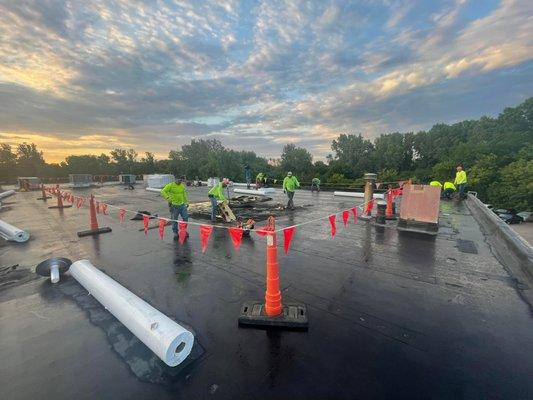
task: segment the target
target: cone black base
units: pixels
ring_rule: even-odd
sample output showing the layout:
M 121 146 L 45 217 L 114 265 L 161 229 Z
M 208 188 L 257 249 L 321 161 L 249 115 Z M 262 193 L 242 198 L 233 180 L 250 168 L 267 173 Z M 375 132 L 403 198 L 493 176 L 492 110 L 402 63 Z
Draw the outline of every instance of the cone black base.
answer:
M 61 206 L 50 206 L 47 208 L 52 209 L 57 209 L 70 208 L 73 206 L 71 205 L 65 205 Z
M 44 200 L 52 198 L 51 196 L 46 196 L 48 197 L 40 197 L 36 199 L 38 200 Z
M 289 304 L 283 305 L 283 312 L 278 316 L 271 317 L 266 315 L 264 308 L 264 304 L 258 301 L 254 302 L 252 301 L 243 304 L 238 321 L 240 326 L 246 326 L 268 328 L 279 328 L 290 329 L 307 330 L 308 324 L 307 310 L 305 304 Z
M 109 227 L 103 227 L 96 229 L 77 232 L 77 236 L 80 237 L 95 235 L 111 232 L 113 230 Z

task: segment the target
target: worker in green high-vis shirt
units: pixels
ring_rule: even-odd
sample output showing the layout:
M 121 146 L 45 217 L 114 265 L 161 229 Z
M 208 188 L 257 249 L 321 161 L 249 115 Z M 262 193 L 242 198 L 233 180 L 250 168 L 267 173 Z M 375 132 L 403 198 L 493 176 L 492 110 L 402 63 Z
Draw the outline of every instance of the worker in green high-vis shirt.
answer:
M 178 240 L 178 230 L 179 230 L 177 221 L 180 215 L 181 215 L 183 221 L 188 221 L 188 204 L 187 191 L 184 182 L 186 178 L 183 176 L 175 178 L 175 181 L 168 184 L 161 190 L 161 195 L 168 201 L 171 217 L 174 221 L 172 223 L 172 229 L 175 234 L 174 240 Z M 188 232 L 186 236 L 188 238 Z
M 456 176 L 454 182 L 454 183 L 457 188 L 459 199 L 461 200 L 466 198 L 466 193 L 467 177 L 466 173 L 463 169 L 462 165 L 458 165 L 456 169 Z
M 228 183 L 225 179 L 211 188 L 208 193 L 208 196 L 210 200 L 212 208 L 211 213 L 211 221 L 214 222 L 216 221 L 216 216 L 218 208 L 218 202 L 222 200 L 222 202 L 227 200 L 224 194 L 224 188 L 226 188 Z
M 288 201 L 287 208 L 292 209 L 294 209 L 293 199 L 294 195 L 296 189 L 300 187 L 300 185 L 296 177 L 289 171 L 283 181 L 283 187 L 284 193 L 286 193 L 288 197 Z

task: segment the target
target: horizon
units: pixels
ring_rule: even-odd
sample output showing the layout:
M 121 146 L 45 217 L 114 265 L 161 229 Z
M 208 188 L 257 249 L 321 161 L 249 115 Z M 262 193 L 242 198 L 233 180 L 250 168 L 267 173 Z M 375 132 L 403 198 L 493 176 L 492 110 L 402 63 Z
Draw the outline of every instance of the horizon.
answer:
M 533 46 L 531 42 L 533 3 L 525 1 L 455 1 L 433 3 L 398 1 L 372 3 L 332 1 L 299 4 L 292 2 L 211 2 L 143 4 L 120 2 L 95 2 L 73 6 L 60 1 L 50 4 L 14 1 L 0 6 L 0 141 L 7 144 L 35 143 L 50 163 L 59 163 L 69 155 L 108 153 L 115 148 L 134 148 L 138 153 L 153 152 L 157 159 L 168 158 L 168 153 L 193 139 L 217 139 L 232 150 L 254 150 L 261 158 L 278 158 L 286 142 L 308 149 L 316 161 L 326 159 L 332 140 L 342 133 L 359 134 L 372 141 L 381 134 L 427 130 L 437 123 L 450 123 L 487 116 L 495 117 L 507 107 L 514 107 L 533 95 Z

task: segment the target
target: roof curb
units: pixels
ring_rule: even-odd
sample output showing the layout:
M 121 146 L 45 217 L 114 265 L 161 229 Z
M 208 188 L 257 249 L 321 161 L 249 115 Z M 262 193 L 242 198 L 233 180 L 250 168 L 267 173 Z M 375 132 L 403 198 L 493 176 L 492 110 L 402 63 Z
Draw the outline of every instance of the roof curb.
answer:
M 466 203 L 475 218 L 482 227 L 493 250 L 498 259 L 508 267 L 515 271 L 519 269 L 526 275 L 530 282 L 533 282 L 533 248 L 527 242 L 481 202 L 477 197 L 469 194 Z

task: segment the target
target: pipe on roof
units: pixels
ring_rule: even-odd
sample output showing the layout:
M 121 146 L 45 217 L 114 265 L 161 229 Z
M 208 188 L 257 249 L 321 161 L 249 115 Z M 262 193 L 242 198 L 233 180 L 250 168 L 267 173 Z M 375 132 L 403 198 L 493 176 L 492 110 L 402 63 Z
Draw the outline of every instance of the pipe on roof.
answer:
M 172 367 L 176 366 L 185 360 L 190 353 L 194 342 L 194 337 L 192 333 L 147 303 L 91 264 L 90 260 L 78 260 L 71 265 L 70 274 L 94 297 L 123 324 L 141 341 L 157 355 L 163 362 Z
M 16 193 L 15 190 L 8 190 L 6 191 L 5 191 L 1 193 L 0 194 L 0 199 L 1 199 L 14 195 Z
M 21 243 L 29 240 L 30 234 L 25 231 L 18 228 L 0 219 L 0 236 L 9 241 L 13 241 Z

